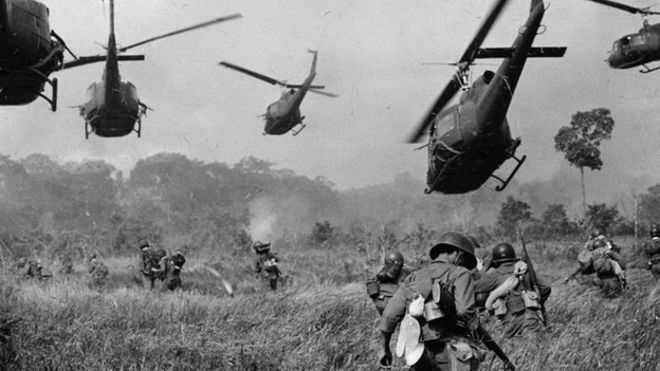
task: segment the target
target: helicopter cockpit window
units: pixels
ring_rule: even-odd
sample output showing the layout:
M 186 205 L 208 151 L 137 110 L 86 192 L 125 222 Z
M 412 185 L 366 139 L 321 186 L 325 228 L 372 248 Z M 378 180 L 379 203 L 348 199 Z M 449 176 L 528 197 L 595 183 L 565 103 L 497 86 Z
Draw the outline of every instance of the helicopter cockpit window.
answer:
M 458 106 L 454 106 L 453 108 L 448 110 L 445 114 L 437 119 L 433 128 L 433 136 L 442 140 L 447 145 L 451 146 L 461 140 L 460 132 L 458 124 Z
M 630 39 L 630 45 L 635 46 L 639 45 L 643 45 L 645 43 L 645 39 L 644 35 L 640 34 L 636 34 L 638 35 L 633 35 L 629 37 Z

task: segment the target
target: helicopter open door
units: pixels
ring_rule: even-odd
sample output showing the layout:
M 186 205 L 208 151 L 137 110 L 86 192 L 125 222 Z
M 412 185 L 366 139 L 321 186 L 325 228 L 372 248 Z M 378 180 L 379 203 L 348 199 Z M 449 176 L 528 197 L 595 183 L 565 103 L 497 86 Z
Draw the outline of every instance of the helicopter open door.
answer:
M 514 154 L 521 143 L 521 138 L 519 137 L 512 140 L 507 119 L 505 116 L 504 121 L 504 126 L 506 129 L 506 135 L 509 139 L 510 143 L 506 151 L 507 159 L 513 159 L 517 163 L 515 167 L 509 174 L 505 180 L 493 173 L 491 177 L 495 179 L 501 183 L 495 187 L 495 190 L 499 192 L 503 191 L 508 185 L 527 158 L 526 154 L 519 158 Z

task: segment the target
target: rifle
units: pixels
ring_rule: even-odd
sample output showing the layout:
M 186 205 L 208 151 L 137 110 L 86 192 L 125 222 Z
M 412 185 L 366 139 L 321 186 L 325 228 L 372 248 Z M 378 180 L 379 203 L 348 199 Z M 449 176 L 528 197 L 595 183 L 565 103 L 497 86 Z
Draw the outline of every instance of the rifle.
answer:
M 582 272 L 582 268 L 580 267 L 579 266 L 576 270 L 563 281 L 565 283 L 569 281 L 571 279 L 575 278 L 578 274 Z
M 524 254 L 524 258 L 528 266 L 528 270 L 529 272 L 532 285 L 538 290 L 538 282 L 532 262 L 527 251 L 525 241 L 522 235 L 522 233 L 518 232 L 518 235 L 521 242 L 522 248 Z M 545 327 L 547 327 L 546 312 L 545 306 L 540 297 L 539 302 L 541 308 L 542 320 Z
M 500 358 L 504 365 L 505 370 L 510 371 L 515 371 L 515 367 L 507 356 L 504 352 L 495 341 L 483 326 L 479 322 L 477 329 L 477 336 L 485 346 L 496 354 L 498 358 Z

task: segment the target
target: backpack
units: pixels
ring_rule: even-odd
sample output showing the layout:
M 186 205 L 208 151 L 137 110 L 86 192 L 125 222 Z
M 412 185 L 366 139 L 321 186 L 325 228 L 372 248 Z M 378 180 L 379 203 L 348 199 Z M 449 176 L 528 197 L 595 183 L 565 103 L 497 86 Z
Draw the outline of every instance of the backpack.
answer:
M 278 260 L 274 257 L 270 257 L 264 261 L 263 264 L 265 271 L 269 273 L 274 273 L 278 272 L 277 261 Z
M 450 278 L 457 268 L 451 264 L 450 266 L 444 274 L 439 277 L 433 278 L 431 294 L 426 300 L 424 304 L 424 317 L 428 323 L 429 322 L 448 317 L 455 318 L 456 312 L 453 289 L 455 278 L 450 279 Z

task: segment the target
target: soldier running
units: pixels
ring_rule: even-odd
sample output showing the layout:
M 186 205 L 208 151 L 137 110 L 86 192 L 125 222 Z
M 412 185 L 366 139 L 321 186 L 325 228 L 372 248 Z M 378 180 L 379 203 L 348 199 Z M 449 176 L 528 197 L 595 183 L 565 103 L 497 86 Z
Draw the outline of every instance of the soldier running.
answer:
M 106 279 L 109 273 L 109 270 L 101 260 L 97 258 L 96 254 L 92 254 L 89 259 L 89 266 L 88 270 L 92 278 L 92 283 L 95 287 L 100 288 L 104 286 L 106 282 Z
M 526 263 L 517 259 L 515 251 L 512 245 L 507 243 L 500 243 L 493 248 L 492 254 L 491 269 L 481 275 L 475 284 L 476 295 L 479 301 L 478 305 L 487 309 L 497 317 L 504 328 L 504 334 L 508 337 L 518 336 L 530 331 L 534 332 L 543 328 L 544 319 L 541 308 L 551 292 L 551 288 L 539 282 L 532 282 L 531 276 Z M 485 297 L 485 302 L 481 302 Z
M 382 315 L 380 323 L 382 352 L 379 359 L 380 365 L 387 366 L 391 365 L 392 357 L 389 345 L 392 334 L 400 321 L 401 325 L 397 354 L 404 357 L 412 370 L 477 370 L 482 353 L 474 338 L 479 325 L 476 317 L 474 283 L 471 271 L 477 264 L 473 245 L 467 237 L 461 234 L 451 232 L 443 234 L 429 252 L 432 261 L 409 275 L 388 303 Z
M 148 241 L 144 241 L 140 246 L 141 254 L 141 259 L 140 270 L 144 278 L 148 280 L 150 284 L 150 289 L 155 288 L 155 281 L 159 278 L 160 272 L 160 268 L 159 263 L 162 258 L 166 256 L 166 252 L 162 249 L 156 250 L 153 249 Z
M 257 241 L 253 244 L 253 248 L 257 254 L 255 261 L 255 271 L 256 277 L 268 281 L 271 290 L 276 290 L 277 286 L 277 282 L 281 275 L 281 273 L 277 265 L 279 260 L 274 254 L 270 252 L 270 243 L 264 243 Z
M 182 284 L 180 276 L 181 270 L 185 263 L 185 259 L 181 252 L 176 252 L 175 254 L 166 256 L 159 261 L 159 277 L 164 283 L 167 288 L 171 291 L 181 288 Z

